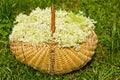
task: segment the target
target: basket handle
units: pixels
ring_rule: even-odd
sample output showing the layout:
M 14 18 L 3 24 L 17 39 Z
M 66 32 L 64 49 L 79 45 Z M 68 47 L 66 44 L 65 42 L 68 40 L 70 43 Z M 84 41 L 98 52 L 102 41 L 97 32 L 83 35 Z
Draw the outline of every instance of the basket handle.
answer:
M 51 24 L 52 36 L 55 31 L 55 8 L 53 3 L 52 2 L 51 9 Z

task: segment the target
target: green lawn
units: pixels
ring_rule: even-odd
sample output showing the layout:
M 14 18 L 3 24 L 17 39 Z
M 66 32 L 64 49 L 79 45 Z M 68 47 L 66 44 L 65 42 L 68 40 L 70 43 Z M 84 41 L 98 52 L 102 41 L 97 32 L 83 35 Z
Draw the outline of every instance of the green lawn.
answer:
M 49 7 L 51 5 L 51 1 L 49 0 L 0 0 L 0 80 L 120 80 L 120 10 L 120 0 L 54 0 L 56 5 L 56 9 L 64 9 L 68 11 L 72 11 L 75 13 L 79 12 L 79 10 L 82 10 L 85 14 L 85 15 L 90 17 L 97 21 L 95 31 L 99 39 L 97 48 L 95 54 L 90 62 L 85 66 L 79 70 L 70 73 L 57 76 L 58 75 L 51 75 L 35 70 L 32 68 L 23 64 L 16 60 L 14 56 L 11 54 L 9 46 L 9 41 L 8 37 L 12 30 L 13 24 L 15 18 L 20 12 L 24 13 L 29 14 L 32 9 L 34 9 L 39 6 L 41 8 Z

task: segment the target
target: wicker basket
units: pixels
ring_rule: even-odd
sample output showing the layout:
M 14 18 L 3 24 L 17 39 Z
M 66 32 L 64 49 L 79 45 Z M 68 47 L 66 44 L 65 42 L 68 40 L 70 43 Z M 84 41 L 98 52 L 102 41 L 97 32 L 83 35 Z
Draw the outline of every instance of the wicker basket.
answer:
M 10 47 L 12 52 L 15 56 L 17 60 L 21 61 L 21 62 L 26 64 L 34 68 L 35 69 L 45 72 L 49 73 L 58 74 L 68 73 L 74 70 L 76 70 L 82 67 L 88 62 L 90 61 L 94 53 L 94 51 L 96 47 L 97 41 L 97 37 L 94 31 L 91 31 L 91 33 L 87 38 L 85 43 L 80 44 L 80 51 L 76 51 L 72 48 L 58 48 L 58 45 L 54 42 L 49 43 L 51 44 L 45 44 L 37 46 L 32 45 L 29 43 L 22 42 L 18 41 L 14 41 L 10 42 Z
M 46 43 L 47 44 L 32 45 L 31 43 L 19 41 L 10 41 L 10 47 L 13 54 L 14 56 L 15 54 L 16 59 L 22 62 L 23 63 L 28 65 L 34 68 L 35 69 L 45 72 L 55 74 L 59 74 L 68 73 L 74 70 L 76 70 L 82 67 L 90 61 L 94 53 L 97 43 L 97 37 L 94 31 L 92 30 L 91 29 L 91 34 L 88 36 L 87 37 L 85 42 L 79 45 L 80 47 L 80 51 L 73 50 L 75 49 L 71 47 L 67 48 L 59 48 L 57 43 L 55 42 L 54 41 L 48 44 Z M 52 21 L 51 28 L 53 34 L 55 31 L 55 15 L 54 6 L 52 5 L 51 10 L 52 14 L 52 18 L 51 19 Z

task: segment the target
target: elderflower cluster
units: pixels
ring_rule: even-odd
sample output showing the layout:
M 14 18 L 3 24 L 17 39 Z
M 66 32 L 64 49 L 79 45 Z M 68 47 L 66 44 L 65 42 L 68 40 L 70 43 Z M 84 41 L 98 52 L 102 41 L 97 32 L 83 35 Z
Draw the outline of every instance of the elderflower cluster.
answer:
M 26 15 L 21 13 L 22 14 L 19 14 L 16 18 L 15 24 L 11 35 L 9 36 L 11 41 L 18 40 L 18 41 L 29 42 L 33 44 L 45 43 L 50 41 L 51 39 L 52 41 L 51 32 L 50 24 L 51 22 L 51 18 L 50 13 L 51 13 L 49 8 L 44 9 L 46 10 L 42 10 L 39 8 L 37 8 L 31 12 L 29 16 Z
M 50 8 L 43 9 L 37 8 L 31 12 L 30 15 L 27 16 L 27 15 L 20 13 L 16 18 L 15 24 L 12 32 L 10 36 L 9 37 L 11 41 L 18 40 L 18 41 L 29 42 L 33 44 L 46 43 L 48 43 L 53 40 L 58 43 L 59 46 L 62 47 L 78 47 L 79 44 L 83 42 L 85 42 L 86 38 L 90 33 L 90 30 L 95 28 L 94 24 L 95 22 L 94 20 L 86 17 L 81 14 L 81 11 L 79 14 L 75 14 L 71 12 L 68 12 L 60 10 L 56 10 L 55 15 L 55 27 L 56 27 L 55 32 L 52 37 L 51 34 L 52 34 L 51 27 L 51 12 Z

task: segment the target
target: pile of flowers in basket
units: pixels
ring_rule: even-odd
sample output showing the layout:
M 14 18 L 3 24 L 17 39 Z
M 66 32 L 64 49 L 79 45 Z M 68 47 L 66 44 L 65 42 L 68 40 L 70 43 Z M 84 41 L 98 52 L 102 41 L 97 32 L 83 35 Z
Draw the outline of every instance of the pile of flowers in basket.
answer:
M 10 41 L 10 46 L 11 50 L 18 60 L 28 65 L 29 65 L 38 70 L 50 73 L 59 74 L 67 73 L 72 71 L 78 69 L 86 64 L 91 58 L 94 53 L 94 51 L 96 47 L 97 41 L 97 37 L 94 31 L 93 31 L 95 27 L 94 25 L 95 21 L 83 15 L 81 11 L 77 14 L 72 13 L 74 12 L 69 12 L 61 10 L 56 10 L 55 13 L 55 31 L 56 32 L 52 33 L 51 28 L 51 22 L 52 24 L 51 17 L 52 17 L 50 8 L 42 9 L 40 9 L 39 7 L 34 10 L 28 15 L 20 13 L 16 18 L 15 22 L 13 23 L 15 24 L 13 29 L 12 32 L 9 37 Z

